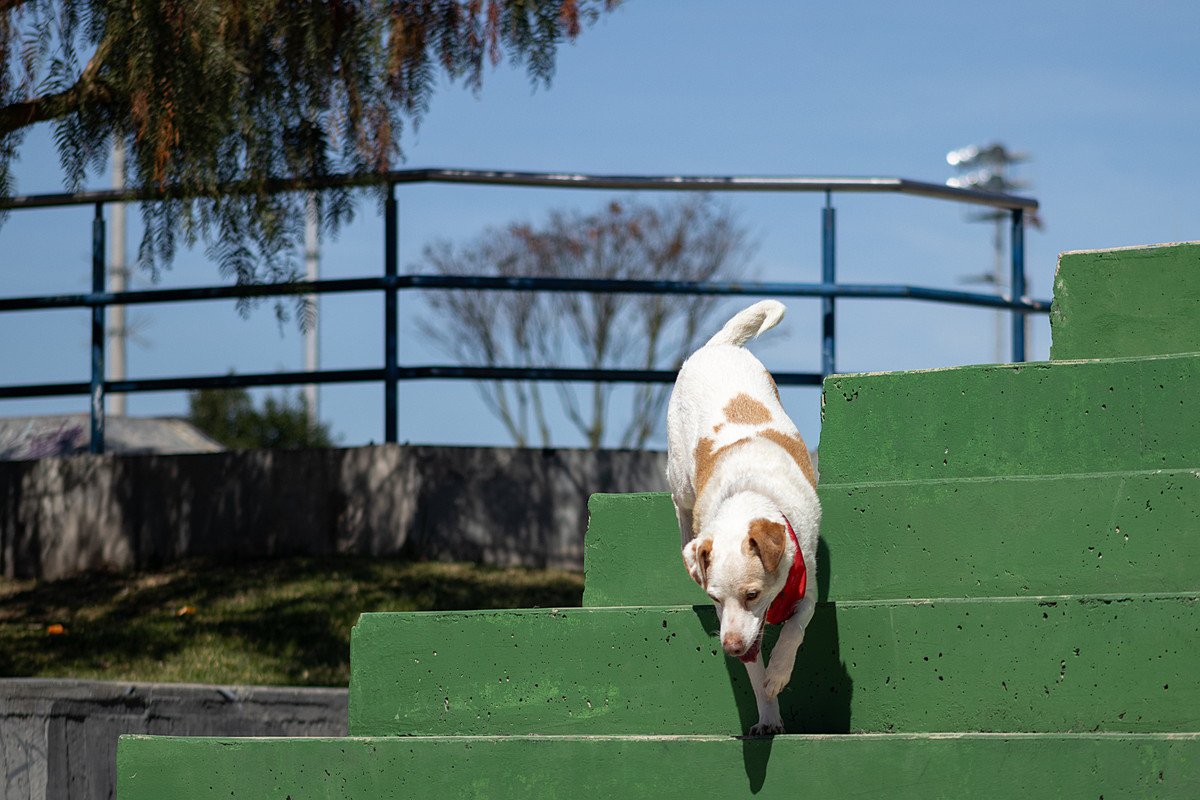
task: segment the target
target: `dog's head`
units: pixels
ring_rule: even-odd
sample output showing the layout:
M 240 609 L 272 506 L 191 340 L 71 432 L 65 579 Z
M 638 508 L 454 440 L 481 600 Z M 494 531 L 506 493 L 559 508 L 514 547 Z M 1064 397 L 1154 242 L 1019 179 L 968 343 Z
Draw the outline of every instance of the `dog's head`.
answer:
M 751 662 L 758 656 L 765 615 L 772 601 L 785 585 L 790 564 L 785 559 L 787 547 L 786 524 L 780 511 L 768 499 L 749 493 L 736 495 L 723 503 L 711 520 L 684 549 L 683 558 L 690 574 L 714 602 L 720 620 L 721 642 L 725 653 Z

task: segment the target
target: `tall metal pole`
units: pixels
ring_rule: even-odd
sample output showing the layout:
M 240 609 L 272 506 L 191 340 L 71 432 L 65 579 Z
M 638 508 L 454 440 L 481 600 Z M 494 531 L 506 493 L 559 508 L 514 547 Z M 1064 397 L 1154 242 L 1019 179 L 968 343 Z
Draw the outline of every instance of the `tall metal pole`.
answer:
M 385 226 L 384 267 L 385 277 L 392 279 L 385 291 L 384 339 L 385 351 L 385 442 L 392 443 L 398 442 L 398 417 L 397 386 L 399 377 L 397 337 L 398 333 L 397 290 L 395 279 L 398 274 L 397 222 L 398 212 L 394 185 L 388 185 L 385 207 Z
M 1011 225 L 1011 295 L 1013 300 L 1019 300 L 1026 294 L 1025 280 L 1024 232 L 1023 209 L 1017 208 L 1012 210 Z M 1025 312 L 1013 311 L 1011 315 L 1012 362 L 1022 362 L 1026 361 Z
M 995 215 L 993 239 L 994 262 L 993 269 L 993 284 L 998 295 L 1003 295 L 1006 280 L 1004 258 L 1004 228 L 1005 216 L 1003 212 L 997 211 Z M 1006 317 L 1005 311 L 997 310 L 994 315 L 995 336 L 994 341 L 994 362 L 1000 363 L 1005 361 Z
M 317 198 L 316 194 L 309 192 L 306 197 L 305 254 L 306 280 L 315 281 L 319 279 L 319 220 Z M 318 295 L 306 295 L 304 302 L 312 308 L 314 313 L 305 332 L 305 369 L 309 372 L 316 372 L 319 368 L 319 328 L 320 320 Z M 309 426 L 315 428 L 319 421 L 319 387 L 315 384 L 308 384 L 304 388 Z
M 96 304 L 92 309 L 91 338 L 91 376 L 90 439 L 89 452 L 98 454 L 104 452 L 104 428 L 105 424 L 104 393 L 106 332 L 105 327 L 105 306 Z M 106 274 L 105 267 L 105 224 L 103 203 L 96 203 L 92 231 L 92 292 L 103 293 L 105 289 Z
M 1029 154 L 1011 152 L 1001 143 L 995 142 L 989 145 L 973 145 L 952 151 L 946 155 L 947 162 L 959 170 L 959 175 L 946 181 L 949 186 L 961 189 L 977 188 L 997 192 L 1005 192 L 1026 186 L 1025 182 L 1009 180 L 1007 172 L 1009 166 L 1029 160 Z M 1005 294 L 1004 243 L 1005 212 L 998 209 L 973 219 L 994 221 L 993 243 L 994 261 L 992 280 L 997 295 L 1018 299 L 1025 296 L 1023 240 L 1023 208 L 1012 208 L 1011 273 L 1008 284 L 1009 294 Z M 1024 332 L 1005 335 L 1005 311 L 997 310 L 995 314 L 994 360 L 1002 363 L 1005 359 L 1005 338 L 1010 339 L 1014 361 L 1024 361 Z M 1026 320 L 1024 312 L 1010 312 L 1009 326 L 1024 325 Z M 1015 283 L 1020 263 L 1020 284 Z
M 825 192 L 826 202 L 822 210 L 822 282 L 828 286 L 836 283 L 836 214 L 831 202 L 831 192 Z M 836 343 L 835 302 L 833 296 L 822 297 L 822 376 L 832 375 L 836 370 L 835 347 Z
M 111 214 L 112 229 L 109 270 L 109 287 L 112 292 L 121 292 L 126 290 L 128 273 L 126 261 L 126 204 L 118 202 L 112 205 Z M 123 380 L 126 376 L 127 337 L 126 310 L 123 305 L 111 306 L 111 319 L 109 337 L 110 375 L 113 380 Z M 112 155 L 112 188 L 120 191 L 125 185 L 125 142 L 118 134 L 113 144 Z M 127 412 L 125 393 L 115 393 L 111 398 L 110 411 L 113 415 L 125 416 Z

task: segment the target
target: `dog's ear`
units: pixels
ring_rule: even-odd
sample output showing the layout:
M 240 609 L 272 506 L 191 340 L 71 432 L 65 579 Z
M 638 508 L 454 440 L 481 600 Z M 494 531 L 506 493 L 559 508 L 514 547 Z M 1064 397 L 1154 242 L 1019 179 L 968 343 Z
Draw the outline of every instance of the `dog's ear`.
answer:
M 786 547 L 786 530 L 783 524 L 763 518 L 756 518 L 750 522 L 747 538 L 745 544 L 747 553 L 758 556 L 767 572 L 774 573 L 778 568 Z
M 705 588 L 707 584 L 707 576 L 711 563 L 711 553 L 713 544 L 711 539 L 706 539 L 697 545 L 696 550 L 696 558 L 701 578 L 700 585 Z
M 706 586 L 707 574 L 710 565 L 712 542 L 710 538 L 700 541 L 693 539 L 683 549 L 682 554 L 684 562 L 689 574 L 695 582 L 703 588 Z

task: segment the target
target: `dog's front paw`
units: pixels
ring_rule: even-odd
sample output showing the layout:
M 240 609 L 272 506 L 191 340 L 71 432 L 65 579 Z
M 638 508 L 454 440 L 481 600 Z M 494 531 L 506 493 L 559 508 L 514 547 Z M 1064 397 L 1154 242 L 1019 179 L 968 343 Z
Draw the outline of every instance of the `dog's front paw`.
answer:
M 776 699 L 790 681 L 795 659 L 788 660 L 780 657 L 773 658 L 767 668 L 763 687 L 768 699 Z
M 785 729 L 781 720 L 776 719 L 771 721 L 761 721 L 750 729 L 749 736 L 770 736 L 785 734 Z
M 785 733 L 784 726 L 778 703 L 771 701 L 758 705 L 759 716 L 758 723 L 751 728 L 750 736 L 769 736 Z

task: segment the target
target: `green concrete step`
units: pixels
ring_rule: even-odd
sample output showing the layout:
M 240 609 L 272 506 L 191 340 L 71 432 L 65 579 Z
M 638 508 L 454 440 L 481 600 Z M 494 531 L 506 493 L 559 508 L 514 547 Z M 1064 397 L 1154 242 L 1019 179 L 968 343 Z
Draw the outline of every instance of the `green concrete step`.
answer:
M 1195 798 L 1200 781 L 1200 735 L 1022 735 L 937 734 L 931 735 L 786 736 L 742 740 L 726 737 L 520 737 L 292 739 L 183 738 L 122 736 L 117 754 L 118 800 L 329 800 L 407 800 L 411 798 L 576 799 L 646 798 L 692 800 L 697 797 L 817 798 L 885 798 L 901 800 L 1096 798 Z
M 831 376 L 825 382 L 820 465 L 822 483 L 849 483 L 1011 475 L 1051 475 L 1191 468 L 1200 466 L 1200 355 L 1177 355 L 1124 359 L 966 367 L 925 371 Z
M 1071 359 L 1200 352 L 1200 243 L 1190 243 L 1063 253 L 1060 257 L 1054 285 L 1054 301 L 1050 318 L 1052 331 L 1052 359 Z
M 1030 595 L 1199 591 L 1200 582 L 1200 470 L 1084 475 L 988 478 L 870 484 L 821 484 L 824 541 L 817 556 L 820 599 L 859 600 L 917 597 L 978 597 Z M 708 599 L 686 574 L 680 557 L 678 529 L 668 494 L 640 495 L 594 495 L 589 504 L 590 518 L 585 544 L 585 606 L 703 604 Z
M 820 605 L 801 649 L 793 682 L 780 698 L 784 719 L 791 733 L 979 731 L 1092 731 L 1171 732 L 1200 730 L 1200 675 L 1194 656 L 1200 644 L 1200 594 L 1151 596 L 1104 596 L 836 603 Z M 721 653 L 712 606 L 681 607 L 363 614 L 352 635 L 349 732 L 354 735 L 609 734 L 722 734 L 747 732 L 757 717 L 744 667 Z
M 679 528 L 668 493 L 633 493 L 629 494 L 592 494 L 588 502 L 589 520 L 584 542 L 584 565 L 585 573 L 583 603 L 585 607 L 706 604 L 710 602 L 706 595 L 687 575 L 681 557 Z

